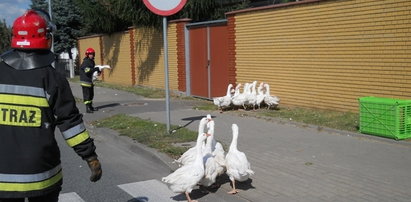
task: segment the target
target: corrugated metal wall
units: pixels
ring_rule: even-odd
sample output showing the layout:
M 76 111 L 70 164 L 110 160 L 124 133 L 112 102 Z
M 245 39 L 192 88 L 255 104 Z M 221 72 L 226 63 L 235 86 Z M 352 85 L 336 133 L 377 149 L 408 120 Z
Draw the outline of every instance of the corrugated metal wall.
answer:
M 235 13 L 236 68 L 237 82 L 242 83 L 254 80 L 269 82 L 271 93 L 280 97 L 283 104 L 297 106 L 356 111 L 358 110 L 358 103 L 357 98 L 364 96 L 378 96 L 410 99 L 411 89 L 411 1 L 407 0 L 388 0 L 384 1 L 366 0 L 330 0 L 261 10 Z
M 130 56 L 130 38 L 128 32 L 119 32 L 109 35 L 103 35 L 102 38 L 103 56 L 104 54 L 103 63 L 110 65 L 112 69 L 110 70 L 105 69 L 104 74 L 104 82 L 112 83 L 129 86 L 132 85 L 131 67 Z M 96 59 L 96 64 L 100 64 L 97 61 Z
M 189 30 L 189 38 L 190 42 L 188 47 L 190 51 L 190 71 L 191 91 L 191 95 L 195 96 L 207 98 L 209 97 L 209 91 L 208 58 L 207 51 L 208 53 L 207 40 L 207 29 L 203 27 L 196 27 Z
M 189 35 L 190 67 L 191 95 L 210 99 L 214 97 L 218 97 L 226 95 L 227 87 L 230 81 L 230 70 L 228 65 L 229 59 L 228 60 L 229 54 L 228 41 L 227 39 L 229 35 L 228 27 L 225 20 L 223 21 L 212 21 L 204 22 L 201 24 L 188 24 Z

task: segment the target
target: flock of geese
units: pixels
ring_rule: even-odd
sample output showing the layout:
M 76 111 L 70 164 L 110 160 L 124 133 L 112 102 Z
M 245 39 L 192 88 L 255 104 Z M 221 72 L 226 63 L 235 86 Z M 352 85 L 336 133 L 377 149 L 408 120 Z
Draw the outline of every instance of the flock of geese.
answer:
M 230 145 L 229 150 L 226 155 L 222 145 L 214 139 L 214 133 L 215 121 L 208 115 L 201 119 L 198 130 L 198 135 L 196 145 L 182 154 L 180 158 L 175 161 L 181 165 L 179 168 L 169 175 L 161 179 L 168 185 L 169 189 L 176 193 L 184 193 L 189 202 L 194 202 L 197 200 L 191 200 L 189 195 L 195 186 L 199 185 L 208 187 L 214 185 L 217 177 L 225 173 L 228 175 L 232 183 L 232 190 L 227 193 L 231 194 L 235 194 L 239 192 L 235 187 L 235 181 L 246 181 L 254 172 L 250 169 L 250 164 L 245 154 L 237 149 L 237 144 L 239 132 L 237 124 L 232 124 L 232 141 Z M 203 131 L 207 128 L 207 132 Z
M 257 105 L 259 109 L 262 104 L 265 104 L 267 107 L 267 109 L 278 106 L 280 99 L 276 96 L 270 95 L 270 88 L 268 83 L 261 82 L 259 86 L 256 89 L 257 81 L 253 81 L 252 83 L 245 83 L 242 91 L 240 94 L 240 89 L 242 85 L 240 82 L 233 90 L 233 85 L 229 84 L 227 88 L 227 92 L 225 96 L 213 98 L 213 103 L 222 111 L 226 108 L 234 106 L 238 108 L 239 107 L 243 107 L 243 109 L 247 109 L 247 107 L 252 107 L 254 111 Z

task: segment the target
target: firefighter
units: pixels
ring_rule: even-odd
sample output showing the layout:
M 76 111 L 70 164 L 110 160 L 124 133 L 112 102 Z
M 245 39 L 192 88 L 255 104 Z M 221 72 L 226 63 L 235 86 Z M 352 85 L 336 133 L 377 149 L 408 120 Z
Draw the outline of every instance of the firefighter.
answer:
M 99 69 L 100 68 L 95 67 L 94 56 L 95 58 L 95 50 L 92 48 L 88 48 L 85 53 L 86 56 L 83 60 L 83 62 L 80 67 L 80 80 L 82 88 L 83 96 L 83 101 L 86 106 L 86 112 L 89 113 L 93 113 L 93 111 L 97 111 L 98 109 L 94 107 L 93 108 L 94 88 L 93 79 L 92 79 L 94 72 L 98 72 L 99 75 L 101 73 Z
M 87 131 L 82 119 L 82 115 L 79 111 L 68 82 L 65 77 L 56 71 L 51 65 L 54 60 L 54 54 L 50 50 L 52 42 L 51 32 L 53 28 L 52 22 L 39 11 L 29 9 L 14 21 L 12 28 L 11 50 L 1 55 L 0 70 L 0 202 L 14 201 L 24 202 L 26 198 L 31 202 L 37 201 L 50 202 L 58 201 L 58 197 L 62 184 L 62 171 L 60 157 L 60 151 L 54 135 L 55 127 L 59 129 L 66 142 L 82 159 L 86 161 L 91 171 L 90 181 L 95 182 L 101 178 L 102 173 L 101 166 L 96 154 L 94 142 Z

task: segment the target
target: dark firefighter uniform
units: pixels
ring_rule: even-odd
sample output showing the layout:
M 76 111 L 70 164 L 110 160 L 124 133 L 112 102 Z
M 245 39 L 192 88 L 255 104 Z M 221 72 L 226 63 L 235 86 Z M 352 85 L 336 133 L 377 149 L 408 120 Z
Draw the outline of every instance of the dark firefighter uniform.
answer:
M 95 71 L 100 72 L 99 68 L 95 67 L 95 61 L 87 57 L 85 57 L 80 67 L 80 80 L 83 92 L 83 101 L 87 108 L 93 111 L 94 109 L 92 105 L 92 101 L 94 97 L 94 86 L 92 78 Z
M 39 196 L 61 189 L 62 179 L 62 171 L 60 159 L 60 152 L 54 134 L 56 126 L 60 130 L 67 144 L 80 156 L 85 159 L 96 155 L 93 140 L 89 136 L 77 107 L 67 80 L 50 65 L 54 60 L 54 54 L 48 50 L 33 52 L 13 50 L 1 55 L 0 70 L 0 170 L 0 198 L 19 198 Z

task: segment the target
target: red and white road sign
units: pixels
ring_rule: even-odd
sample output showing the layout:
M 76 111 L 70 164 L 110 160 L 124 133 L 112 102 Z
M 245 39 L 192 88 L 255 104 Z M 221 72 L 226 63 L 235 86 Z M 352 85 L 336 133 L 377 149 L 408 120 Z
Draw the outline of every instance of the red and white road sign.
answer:
M 181 10 L 184 6 L 187 0 L 143 0 L 144 3 L 149 10 L 158 15 L 165 16 L 169 16 L 174 14 Z

